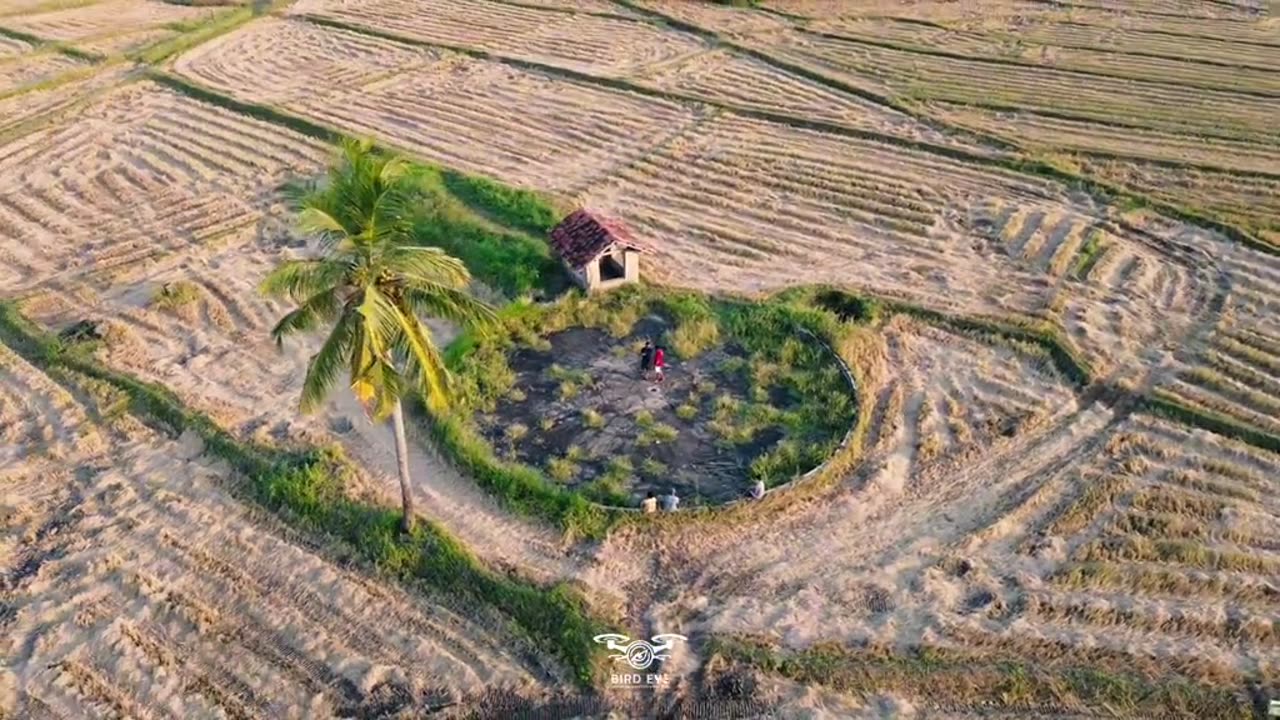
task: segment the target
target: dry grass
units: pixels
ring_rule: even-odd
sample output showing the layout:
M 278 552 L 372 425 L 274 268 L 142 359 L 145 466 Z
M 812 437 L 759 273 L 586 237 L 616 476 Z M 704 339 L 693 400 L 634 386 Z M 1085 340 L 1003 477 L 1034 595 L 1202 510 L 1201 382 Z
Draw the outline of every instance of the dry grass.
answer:
M 1025 604 L 1028 617 L 1047 622 L 1075 622 L 1101 627 L 1108 627 L 1162 634 L 1177 634 L 1200 638 L 1208 637 L 1224 641 L 1263 644 L 1273 643 L 1280 635 L 1280 622 L 1269 618 L 1232 613 L 1225 617 L 1203 617 L 1184 609 L 1162 612 L 1146 609 L 1117 607 L 1098 602 L 1038 595 L 1032 595 Z
M 1077 550 L 1073 559 L 1080 562 L 1100 562 L 1131 561 L 1164 563 L 1208 570 L 1236 571 L 1266 575 L 1280 572 L 1280 561 L 1268 556 L 1252 554 L 1233 550 L 1217 550 L 1192 541 L 1177 539 L 1152 539 L 1130 536 L 1109 536 L 1088 543 Z
M 1235 575 L 1197 573 L 1179 569 L 1133 564 L 1118 564 L 1103 562 L 1093 562 L 1080 564 L 1068 564 L 1055 571 L 1051 578 L 1053 584 L 1079 589 L 1118 590 L 1141 594 L 1187 597 L 1260 604 L 1280 603 L 1280 590 L 1266 583 L 1247 580 Z
M 1082 491 L 1047 528 L 1047 532 L 1052 535 L 1069 536 L 1084 530 L 1097 516 L 1115 505 L 1116 501 L 1131 489 L 1131 481 L 1126 477 L 1114 473 L 1101 476 L 1081 477 L 1078 481 L 1083 487 Z

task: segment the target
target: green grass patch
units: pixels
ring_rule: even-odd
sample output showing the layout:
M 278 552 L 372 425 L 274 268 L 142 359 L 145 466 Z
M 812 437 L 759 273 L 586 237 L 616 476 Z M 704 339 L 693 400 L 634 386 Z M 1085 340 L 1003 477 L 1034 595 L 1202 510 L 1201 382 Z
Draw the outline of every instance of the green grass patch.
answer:
M 149 425 L 174 437 L 187 430 L 201 436 L 207 452 L 224 460 L 250 480 L 244 487 L 250 498 L 278 514 L 296 528 L 339 539 L 372 567 L 411 586 L 420 583 L 462 600 L 490 604 L 512 620 L 514 628 L 563 661 L 583 685 L 590 684 L 601 666 L 602 653 L 592 637 L 610 628 L 590 615 L 581 596 L 565 584 L 542 587 L 489 569 L 448 534 L 431 523 L 421 522 L 410 536 L 399 533 L 399 512 L 353 499 L 345 491 L 346 463 L 335 451 L 315 449 L 290 450 L 242 442 L 231 436 L 210 418 L 185 406 L 170 390 L 103 367 L 91 358 L 92 343 L 67 345 L 28 322 L 12 303 L 0 303 L 0 340 L 33 365 L 52 374 L 61 371 L 82 375 L 108 385 L 126 397 L 129 412 Z
M 481 177 L 467 175 L 451 171 L 442 171 L 442 181 L 449 192 L 476 211 L 494 219 L 506 226 L 538 236 L 546 236 L 562 218 L 564 214 L 551 204 L 544 195 L 533 191 L 509 187 Z
M 541 228 L 556 221 L 560 215 L 546 200 L 529 191 L 508 189 L 484 179 L 465 176 L 425 165 L 415 167 L 422 194 L 421 213 L 414 223 L 414 238 L 422 244 L 439 247 L 463 261 L 475 277 L 510 297 L 557 292 L 568 285 L 568 279 L 560 264 L 552 255 L 545 239 L 547 230 Z
M 1095 229 L 1091 231 L 1079 251 L 1072 268 L 1072 275 L 1078 280 L 1085 281 L 1091 271 L 1108 249 L 1109 245 L 1103 242 L 1101 232 Z

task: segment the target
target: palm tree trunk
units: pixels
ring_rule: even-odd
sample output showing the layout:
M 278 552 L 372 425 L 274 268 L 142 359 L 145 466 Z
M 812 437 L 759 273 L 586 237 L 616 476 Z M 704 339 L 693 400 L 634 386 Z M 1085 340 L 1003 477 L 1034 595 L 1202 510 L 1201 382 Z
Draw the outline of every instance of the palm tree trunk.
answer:
M 412 530 L 414 522 L 414 514 L 410 478 L 407 442 L 401 401 L 397 398 L 393 407 L 391 417 L 394 430 L 399 477 L 402 499 L 402 528 L 406 533 Z

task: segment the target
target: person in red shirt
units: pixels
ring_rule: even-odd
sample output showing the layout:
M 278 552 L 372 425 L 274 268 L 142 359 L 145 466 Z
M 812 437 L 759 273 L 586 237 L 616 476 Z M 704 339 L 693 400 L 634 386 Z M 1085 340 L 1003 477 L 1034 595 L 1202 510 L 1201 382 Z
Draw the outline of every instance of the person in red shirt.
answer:
M 664 381 L 665 358 L 665 348 L 659 345 L 654 352 L 654 361 L 655 381 L 660 382 Z

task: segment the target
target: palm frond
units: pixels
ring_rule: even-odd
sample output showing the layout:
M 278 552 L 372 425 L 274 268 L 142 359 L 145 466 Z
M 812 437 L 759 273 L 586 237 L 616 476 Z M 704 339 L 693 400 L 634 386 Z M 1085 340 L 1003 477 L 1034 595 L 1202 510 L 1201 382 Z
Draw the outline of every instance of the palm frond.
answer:
M 374 420 L 383 420 L 389 415 L 394 405 L 403 395 L 405 387 L 404 379 L 394 366 L 389 363 L 379 363 L 375 369 L 375 374 L 373 378 L 376 388 L 370 414 Z
M 365 319 L 362 324 L 364 340 L 371 354 L 377 361 L 388 362 L 400 328 L 397 308 L 375 285 L 364 288 L 363 297 L 356 310 Z
M 342 282 L 346 269 L 345 265 L 333 258 L 290 260 L 281 264 L 266 277 L 259 285 L 260 293 L 270 297 L 286 297 L 297 302 L 336 287 Z
M 347 313 L 342 315 L 323 345 L 309 361 L 299 406 L 302 413 L 306 414 L 311 412 L 322 404 L 333 384 L 340 373 L 352 340 L 352 330 L 357 321 L 353 313 Z
M 490 306 L 464 291 L 418 283 L 408 286 L 403 293 L 406 303 L 413 312 L 420 316 L 441 318 L 469 328 L 482 329 L 497 322 L 497 314 Z
M 271 335 L 278 345 L 282 345 L 284 338 L 290 335 L 315 329 L 322 322 L 332 319 L 338 315 L 341 306 L 336 289 L 331 288 L 314 295 L 278 321 L 271 331 Z
M 336 214 L 321 198 L 313 198 L 299 214 L 297 224 L 299 229 L 304 233 L 318 236 L 327 245 L 334 245 L 351 235 L 359 232 L 360 228 L 357 224 L 353 224 L 350 218 L 344 218 L 340 213 Z
M 428 404 L 435 409 L 445 409 L 449 403 L 450 388 L 449 375 L 442 358 L 430 337 L 430 332 L 422 324 L 416 315 L 398 306 L 393 305 L 401 331 L 400 342 L 408 351 L 408 364 L 406 368 L 406 375 L 419 378 L 423 384 L 423 393 Z
M 386 253 L 382 259 L 390 271 L 395 274 L 413 278 L 432 285 L 441 285 L 453 288 L 461 288 L 467 286 L 471 279 L 470 272 L 462 261 L 445 253 L 441 248 L 429 247 L 398 246 Z
M 379 181 L 385 186 L 390 187 L 397 186 L 403 178 L 409 174 L 411 169 L 408 163 L 404 158 L 397 156 L 390 156 L 382 166 L 379 171 Z

